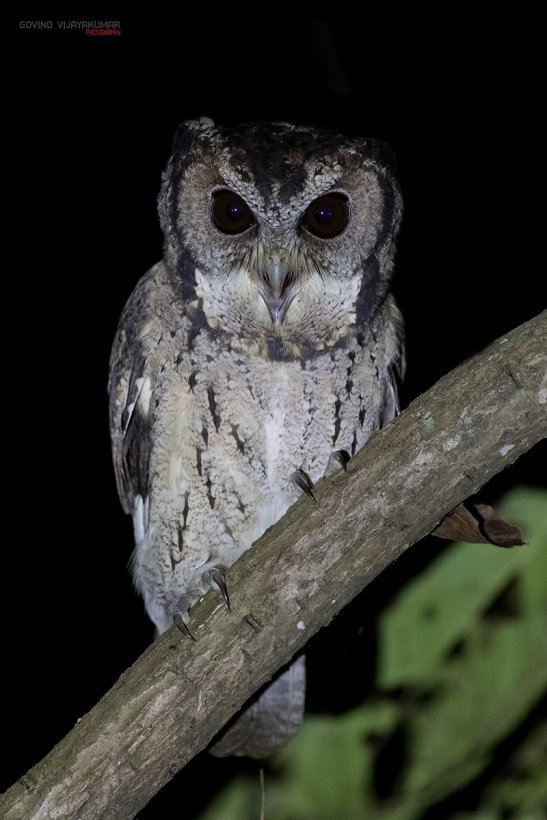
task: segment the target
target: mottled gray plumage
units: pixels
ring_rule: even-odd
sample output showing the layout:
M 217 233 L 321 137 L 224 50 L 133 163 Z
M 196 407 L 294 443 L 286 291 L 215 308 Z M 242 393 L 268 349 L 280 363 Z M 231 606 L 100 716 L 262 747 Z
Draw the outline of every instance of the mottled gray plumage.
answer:
M 123 312 L 112 352 L 110 386 L 112 447 L 118 488 L 124 510 L 134 518 L 135 548 L 132 564 L 134 581 L 159 632 L 168 629 L 177 608 L 185 621 L 189 607 L 212 585 L 212 568 L 230 566 L 301 494 L 295 471 L 315 482 L 323 475 L 334 451 L 355 454 L 373 431 L 397 412 L 396 376 L 404 373 L 403 323 L 389 289 L 402 204 L 388 149 L 378 142 L 282 123 L 249 124 L 235 129 L 219 127 L 206 118 L 181 124 L 158 198 L 160 218 L 165 237 L 164 257 L 138 283 Z M 216 747 L 216 753 L 266 756 L 290 738 L 300 724 L 304 702 L 304 665 L 299 658 L 234 725 Z

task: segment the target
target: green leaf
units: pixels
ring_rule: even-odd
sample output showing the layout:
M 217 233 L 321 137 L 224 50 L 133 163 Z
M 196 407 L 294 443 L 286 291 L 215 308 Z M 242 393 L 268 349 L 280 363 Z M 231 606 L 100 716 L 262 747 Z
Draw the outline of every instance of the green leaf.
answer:
M 362 819 L 365 808 L 375 802 L 372 779 L 375 751 L 374 738 L 391 733 L 398 718 L 397 708 L 388 703 L 377 702 L 338 716 L 313 716 L 307 719 L 301 732 L 291 743 L 274 758 L 273 764 L 283 776 L 283 784 L 271 790 L 270 800 L 266 791 L 268 820 L 286 820 L 291 817 L 300 820 L 331 820 L 335 817 Z
M 247 820 L 255 820 L 260 816 L 261 796 L 260 780 L 258 774 L 255 779 L 248 776 L 239 776 L 228 783 L 213 800 L 205 812 L 201 815 L 201 820 Z M 184 813 L 181 809 L 180 817 L 184 817 Z
M 537 566 L 527 578 L 526 606 L 540 605 L 546 594 L 547 573 L 545 569 L 547 534 L 547 505 L 544 492 L 526 488 L 518 488 L 511 492 L 499 507 L 500 514 L 508 521 L 522 526 L 527 545 L 509 550 L 501 549 L 488 544 L 455 543 L 417 579 L 400 593 L 380 622 L 379 639 L 382 649 L 379 659 L 378 685 L 383 688 L 388 688 L 418 684 L 428 685 L 434 671 L 450 649 L 472 632 L 477 619 L 514 577 L 533 564 Z
M 508 552 L 494 548 L 474 562 L 475 545 L 457 544 L 404 592 L 387 615 L 382 633 L 389 658 L 382 666 L 381 683 L 392 686 L 396 683 L 428 690 L 430 697 L 405 715 L 408 762 L 401 786 L 401 802 L 408 796 L 414 805 L 427 806 L 468 782 L 489 763 L 496 745 L 513 731 L 538 702 L 547 687 L 547 503 L 545 493 L 518 488 L 499 507 L 505 520 L 514 519 L 524 527 L 527 546 Z M 425 601 L 436 614 L 429 630 L 419 624 Z M 510 581 L 509 608 L 501 598 L 497 607 L 490 607 L 494 598 L 506 589 Z M 397 645 L 404 639 L 409 642 L 398 663 Z M 408 623 L 423 634 L 412 633 Z

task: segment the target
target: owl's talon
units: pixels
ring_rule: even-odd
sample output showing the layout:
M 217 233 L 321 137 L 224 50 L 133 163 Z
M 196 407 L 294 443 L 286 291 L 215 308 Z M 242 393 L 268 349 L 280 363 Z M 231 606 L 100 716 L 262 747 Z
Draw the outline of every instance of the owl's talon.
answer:
M 230 612 L 230 602 L 226 584 L 223 570 L 219 567 L 214 567 L 208 570 L 204 574 L 204 578 L 211 586 L 215 585 L 220 590 L 227 608 L 228 612 Z
M 345 450 L 337 450 L 335 451 L 331 451 L 324 473 L 324 477 L 327 477 L 338 471 L 341 467 L 345 472 L 347 469 L 347 464 L 350 459 L 349 453 Z
M 316 501 L 315 497 L 312 491 L 313 484 L 306 474 L 301 470 L 297 470 L 292 474 L 291 478 L 292 482 L 308 496 L 311 500 Z
M 345 450 L 339 450 L 332 452 L 331 457 L 338 463 L 341 468 L 345 471 L 347 470 L 347 464 L 350 459 L 349 453 Z
M 183 612 L 179 609 L 175 609 L 173 613 L 173 622 L 182 633 L 189 638 L 194 641 L 196 641 L 196 639 L 191 632 L 186 624 L 183 619 Z

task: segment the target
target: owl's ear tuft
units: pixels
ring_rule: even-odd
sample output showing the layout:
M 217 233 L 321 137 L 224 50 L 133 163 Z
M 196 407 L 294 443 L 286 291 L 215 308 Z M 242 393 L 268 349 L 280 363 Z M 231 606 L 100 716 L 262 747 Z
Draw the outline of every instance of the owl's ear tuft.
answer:
M 165 170 L 162 175 L 162 183 L 157 202 L 160 225 L 162 230 L 174 248 L 179 242 L 176 228 L 177 222 L 177 197 L 180 177 L 191 158 L 192 152 L 192 146 L 196 139 L 203 135 L 210 135 L 217 130 L 214 121 L 207 117 L 201 117 L 196 119 L 183 121 L 178 127 L 173 140 L 172 152 Z
M 367 139 L 366 143 L 368 151 L 368 156 L 380 165 L 392 173 L 395 174 L 397 170 L 397 157 L 393 148 L 381 139 L 375 138 L 371 139 Z
M 185 120 L 179 126 L 176 132 L 173 140 L 172 149 L 173 153 L 186 152 L 195 138 L 198 134 L 212 131 L 215 127 L 215 123 L 211 118 L 205 117 L 201 117 L 193 120 Z

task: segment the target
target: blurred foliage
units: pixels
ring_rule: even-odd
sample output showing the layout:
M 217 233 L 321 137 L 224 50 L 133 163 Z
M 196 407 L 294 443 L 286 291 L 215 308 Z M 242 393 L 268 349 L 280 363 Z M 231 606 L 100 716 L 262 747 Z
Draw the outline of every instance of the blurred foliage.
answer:
M 523 487 L 512 490 L 495 507 L 505 520 L 522 528 L 526 545 L 506 550 L 486 544 L 452 543 L 390 602 L 379 616 L 377 670 L 374 692 L 357 708 L 340 715 L 308 715 L 299 735 L 282 752 L 265 762 L 265 820 L 349 820 L 365 818 L 388 820 L 415 820 L 422 818 L 543 820 L 547 803 L 547 727 L 538 720 L 539 706 L 547 689 L 547 492 Z M 215 798 L 200 820 L 253 820 L 260 817 L 261 793 L 260 780 L 247 774 L 234 777 Z M 461 795 L 474 788 L 471 809 Z

